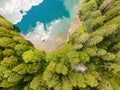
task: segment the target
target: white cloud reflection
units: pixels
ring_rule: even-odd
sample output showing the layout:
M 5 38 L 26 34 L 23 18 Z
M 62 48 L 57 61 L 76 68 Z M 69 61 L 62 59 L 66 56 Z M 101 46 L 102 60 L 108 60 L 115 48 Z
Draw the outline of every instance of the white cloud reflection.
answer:
M 22 18 L 26 13 L 28 11 L 33 7 L 31 6 L 36 6 L 43 2 L 43 0 L 0 0 L 0 15 L 4 16 L 6 18 L 14 24 L 16 24 L 22 20 Z

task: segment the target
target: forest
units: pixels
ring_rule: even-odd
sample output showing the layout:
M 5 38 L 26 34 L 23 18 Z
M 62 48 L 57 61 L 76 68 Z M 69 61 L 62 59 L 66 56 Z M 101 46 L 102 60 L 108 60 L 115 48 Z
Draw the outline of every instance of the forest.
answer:
M 26 40 L 18 34 L 18 29 L 12 24 L 0 15 L 0 90 L 120 90 L 120 0 L 85 0 L 79 12 L 79 17 L 82 24 L 76 30 L 73 34 L 71 34 L 67 43 L 62 46 L 59 50 L 52 52 L 46 53 L 43 51 L 37 50 L 32 44 L 32 43 Z

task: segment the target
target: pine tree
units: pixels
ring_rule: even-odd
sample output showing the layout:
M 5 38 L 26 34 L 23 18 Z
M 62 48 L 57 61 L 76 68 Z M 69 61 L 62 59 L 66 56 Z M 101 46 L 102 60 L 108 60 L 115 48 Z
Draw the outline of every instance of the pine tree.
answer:
M 43 52 L 34 48 L 32 44 L 27 41 L 16 33 L 16 28 L 12 24 L 2 17 L 0 15 L 0 90 L 120 90 L 120 33 L 120 17 L 119 8 L 120 0 L 85 0 L 83 5 L 80 11 L 81 12 L 82 24 L 78 28 L 70 37 L 69 41 L 58 50 L 54 52 L 46 53 Z

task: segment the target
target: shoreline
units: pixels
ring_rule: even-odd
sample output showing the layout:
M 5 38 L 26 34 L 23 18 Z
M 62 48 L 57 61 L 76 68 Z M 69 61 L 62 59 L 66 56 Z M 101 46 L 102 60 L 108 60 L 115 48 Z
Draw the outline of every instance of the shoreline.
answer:
M 68 30 L 65 32 L 60 33 L 56 36 L 53 36 L 49 38 L 49 39 L 44 42 L 40 43 L 41 42 L 34 44 L 34 48 L 35 47 L 40 50 L 42 50 L 47 53 L 50 52 L 54 52 L 61 48 L 63 45 L 69 41 L 69 36 L 80 26 L 81 22 L 78 15 L 77 14 L 77 17 L 72 21 L 70 26 Z M 81 6 L 83 4 L 84 0 L 80 0 L 79 6 Z M 79 14 L 80 7 L 77 8 L 79 9 L 77 13 L 78 14 Z
M 69 40 L 69 36 L 73 33 L 74 33 L 77 28 L 78 28 L 81 23 L 80 19 L 79 18 L 77 19 L 76 20 L 72 22 L 72 24 L 68 30 L 67 33 L 67 43 Z
M 63 45 L 69 41 L 69 36 L 79 27 L 81 23 L 79 18 L 75 18 L 77 19 L 73 20 L 73 23 L 72 21 L 70 27 L 66 32 L 62 32 L 60 33 L 56 36 L 52 36 L 48 39 L 45 41 L 41 43 L 39 42 L 34 44 L 34 48 L 35 47 L 40 50 L 43 50 L 45 52 L 51 52 L 56 51 L 62 47 Z
M 78 17 L 74 22 L 73 20 L 72 24 L 68 30 L 67 37 L 67 42 L 69 41 L 69 37 L 74 31 L 75 33 L 75 31 L 79 26 L 80 24 L 81 26 L 81 21 L 79 17 L 78 15 Z M 84 0 L 80 0 L 79 5 L 80 6 L 78 11 L 77 14 L 79 14 L 79 11 L 81 7 L 84 2 Z

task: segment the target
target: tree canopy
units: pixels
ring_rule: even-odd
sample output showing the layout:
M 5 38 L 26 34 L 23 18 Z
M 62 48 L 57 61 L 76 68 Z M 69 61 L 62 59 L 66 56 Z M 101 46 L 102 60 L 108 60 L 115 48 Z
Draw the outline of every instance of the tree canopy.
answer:
M 36 49 L 26 40 L 18 34 L 16 28 L 8 21 L 4 18 L 0 16 L 0 90 L 120 90 L 120 11 L 120 0 L 85 0 L 80 11 L 79 15 L 82 23 L 74 33 L 69 37 L 69 41 L 58 50 L 54 52 L 46 53 L 42 51 Z

